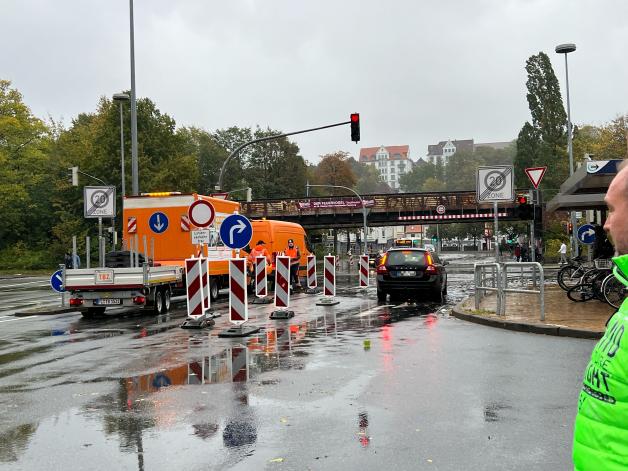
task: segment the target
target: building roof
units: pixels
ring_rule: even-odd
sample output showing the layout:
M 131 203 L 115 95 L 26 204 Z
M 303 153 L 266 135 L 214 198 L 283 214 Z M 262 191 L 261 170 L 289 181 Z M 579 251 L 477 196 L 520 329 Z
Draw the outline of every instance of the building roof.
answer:
M 403 160 L 408 159 L 409 149 L 409 145 L 398 145 L 396 146 L 383 146 L 387 151 L 389 155 L 389 160 Z M 368 162 L 376 160 L 376 155 L 382 146 L 377 147 L 372 147 L 364 148 L 360 149 L 359 162 Z
M 456 152 L 461 151 L 474 151 L 474 139 L 467 139 L 465 140 L 451 140 L 452 144 L 456 147 Z M 450 141 L 441 141 L 435 145 L 428 145 L 428 156 L 443 156 L 443 147 Z

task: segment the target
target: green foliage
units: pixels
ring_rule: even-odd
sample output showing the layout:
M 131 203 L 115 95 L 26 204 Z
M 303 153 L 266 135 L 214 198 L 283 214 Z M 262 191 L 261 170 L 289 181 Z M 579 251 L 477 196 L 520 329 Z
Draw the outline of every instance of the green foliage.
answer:
M 375 166 L 361 163 L 350 157 L 348 161 L 354 174 L 357 178 L 357 182 L 354 189 L 360 194 L 389 193 L 393 193 L 393 191 L 388 184 L 383 181 L 382 180 L 379 172 Z

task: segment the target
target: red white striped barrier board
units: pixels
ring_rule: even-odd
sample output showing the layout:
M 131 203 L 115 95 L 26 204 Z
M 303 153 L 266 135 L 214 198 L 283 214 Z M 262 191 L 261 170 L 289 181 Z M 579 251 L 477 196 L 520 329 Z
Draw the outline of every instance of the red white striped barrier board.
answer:
M 313 289 L 317 287 L 316 266 L 316 255 L 308 255 L 307 260 L 307 288 Z
M 398 220 L 402 221 L 419 220 L 451 220 L 464 219 L 487 218 L 494 218 L 494 212 L 485 212 L 487 213 L 465 214 L 458 214 L 436 215 L 423 215 L 401 216 L 398 217 Z M 507 217 L 509 213 L 505 212 L 498 212 L 498 217 Z
M 335 296 L 336 287 L 335 276 L 335 267 L 336 257 L 329 255 L 324 257 L 324 296 Z
M 181 231 L 185 232 L 189 232 L 190 230 L 190 221 L 188 216 L 186 215 L 181 215 L 180 222 Z
M 275 285 L 275 307 L 280 308 L 288 308 L 290 300 L 290 257 L 286 256 L 276 256 L 276 267 L 275 274 L 276 272 Z
M 236 325 L 240 325 L 248 320 L 248 311 L 246 281 L 246 260 L 242 258 L 229 260 L 229 320 Z
M 266 265 L 267 261 L 266 257 L 262 256 L 256 257 L 255 270 L 255 288 L 256 296 L 261 297 L 267 297 L 267 288 Z
M 137 218 L 135 217 L 129 217 L 127 221 L 127 232 L 130 233 L 136 233 L 137 231 Z
M 203 315 L 204 311 L 203 306 L 203 294 L 202 281 L 201 260 L 197 258 L 185 259 L 187 306 L 188 317 L 197 318 Z
M 211 299 L 210 301 L 209 268 L 209 260 L 206 258 L 201 258 L 201 271 L 203 290 L 203 307 L 204 313 L 210 309 Z
M 359 279 L 360 287 L 369 287 L 369 259 L 368 255 L 360 255 L 359 260 L 360 258 L 359 268 L 360 272 L 359 275 Z
M 232 382 L 246 382 L 248 379 L 248 350 L 245 346 L 240 345 L 232 347 L 231 352 L 231 362 Z

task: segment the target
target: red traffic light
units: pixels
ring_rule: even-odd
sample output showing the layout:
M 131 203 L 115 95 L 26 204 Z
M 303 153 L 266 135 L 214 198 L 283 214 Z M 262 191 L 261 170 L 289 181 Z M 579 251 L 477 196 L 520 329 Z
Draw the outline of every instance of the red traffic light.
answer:
M 527 204 L 527 197 L 523 195 L 519 195 L 517 198 L 517 202 L 520 204 Z
M 354 113 L 350 115 L 350 120 L 355 123 L 359 122 L 359 115 L 358 113 Z
M 352 113 L 350 116 L 351 136 L 351 140 L 357 143 L 360 139 L 360 124 L 359 113 Z
M 573 232 L 573 225 L 572 223 L 568 223 L 568 234 L 572 234 Z

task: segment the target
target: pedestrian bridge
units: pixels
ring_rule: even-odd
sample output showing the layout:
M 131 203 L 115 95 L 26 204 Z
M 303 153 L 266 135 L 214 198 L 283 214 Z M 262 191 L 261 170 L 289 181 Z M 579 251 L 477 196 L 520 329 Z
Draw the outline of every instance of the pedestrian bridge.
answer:
M 362 195 L 368 213 L 367 222 L 370 227 L 421 224 L 492 222 L 494 216 L 492 203 L 477 203 L 475 191 L 456 191 L 450 192 L 404 193 Z M 360 200 L 355 196 L 331 196 L 323 197 L 259 200 L 240 203 L 243 214 L 250 218 L 258 219 L 263 218 L 283 220 L 299 223 L 306 229 L 351 228 L 363 227 L 363 212 Z M 499 203 L 498 217 L 500 221 L 519 220 L 516 214 L 514 203 Z

